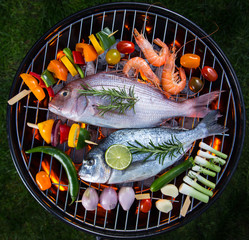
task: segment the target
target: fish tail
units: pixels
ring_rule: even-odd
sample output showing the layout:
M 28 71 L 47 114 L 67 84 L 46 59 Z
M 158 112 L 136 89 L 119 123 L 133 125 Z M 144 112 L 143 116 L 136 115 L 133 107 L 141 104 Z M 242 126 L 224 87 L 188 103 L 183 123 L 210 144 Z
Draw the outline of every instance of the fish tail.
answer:
M 208 93 L 198 97 L 191 99 L 186 100 L 184 103 L 183 109 L 187 110 L 186 111 L 186 117 L 195 117 L 202 118 L 206 116 L 211 110 L 208 107 L 209 104 L 213 101 L 218 98 L 219 94 L 223 91 L 213 91 L 215 92 Z
M 211 110 L 202 120 L 197 126 L 196 125 L 195 131 L 199 132 L 202 136 L 197 137 L 200 138 L 198 139 L 203 138 L 214 135 L 221 134 L 227 131 L 228 131 L 228 129 L 221 125 L 217 123 L 217 119 L 221 116 L 218 110 Z

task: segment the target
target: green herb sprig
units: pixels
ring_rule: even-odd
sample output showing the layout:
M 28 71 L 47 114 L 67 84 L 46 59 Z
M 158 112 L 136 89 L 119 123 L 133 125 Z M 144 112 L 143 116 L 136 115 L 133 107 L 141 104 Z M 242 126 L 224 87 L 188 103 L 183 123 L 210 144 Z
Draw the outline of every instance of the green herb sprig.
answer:
M 95 89 L 87 85 L 85 85 L 81 84 L 83 85 L 81 85 L 83 89 L 78 91 L 83 95 L 94 96 L 99 96 L 110 101 L 110 104 L 106 105 L 98 105 L 97 107 L 99 111 L 100 109 L 100 114 L 103 115 L 107 112 L 111 111 L 113 112 L 117 112 L 120 114 L 125 114 L 126 110 L 131 109 L 135 112 L 135 107 L 134 109 L 135 104 L 138 100 L 134 93 L 134 86 L 129 88 L 128 93 L 125 88 L 125 87 L 122 89 L 118 88 L 118 89 L 111 88 L 105 89 L 103 86 L 101 90 L 99 90 Z
M 184 153 L 183 144 L 173 135 L 172 135 L 170 140 L 161 144 L 155 145 L 150 139 L 149 145 L 146 146 L 142 144 L 138 141 L 134 141 L 137 145 L 129 143 L 128 142 L 129 146 L 128 147 L 132 154 L 150 154 L 143 160 L 145 161 L 149 158 L 153 156 L 155 156 L 155 158 L 159 160 L 159 163 L 163 164 L 166 157 L 166 156 L 170 156 L 171 161 L 173 157 L 176 157 L 176 154 L 182 154 Z

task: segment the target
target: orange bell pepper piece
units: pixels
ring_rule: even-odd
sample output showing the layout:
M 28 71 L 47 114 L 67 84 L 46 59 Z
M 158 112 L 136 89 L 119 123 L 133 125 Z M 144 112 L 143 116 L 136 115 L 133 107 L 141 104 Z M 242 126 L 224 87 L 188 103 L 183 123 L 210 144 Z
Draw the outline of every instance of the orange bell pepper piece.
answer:
M 45 97 L 46 96 L 44 91 L 40 86 L 38 82 L 34 77 L 29 74 L 25 73 L 21 73 L 23 74 L 20 74 L 20 76 L 24 82 L 29 88 L 35 96 L 39 101 L 43 100 Z
M 50 188 L 52 184 L 51 185 L 51 181 L 48 175 L 45 171 L 41 171 L 37 173 L 36 176 L 36 182 L 41 190 L 43 191 L 48 189 Z
M 66 81 L 67 79 L 68 71 L 64 64 L 58 60 L 51 60 L 47 68 L 47 70 L 53 73 L 55 78 L 57 78 L 61 80 Z
M 50 119 L 40 123 L 38 123 L 38 127 L 40 134 L 45 141 L 46 143 L 50 144 L 51 142 L 51 138 L 52 128 L 54 123 L 54 119 Z
M 86 62 L 96 61 L 95 60 L 97 59 L 98 55 L 98 54 L 93 46 L 89 44 L 83 43 L 77 43 L 76 46 L 75 50 L 80 52 L 82 53 L 84 57 Z

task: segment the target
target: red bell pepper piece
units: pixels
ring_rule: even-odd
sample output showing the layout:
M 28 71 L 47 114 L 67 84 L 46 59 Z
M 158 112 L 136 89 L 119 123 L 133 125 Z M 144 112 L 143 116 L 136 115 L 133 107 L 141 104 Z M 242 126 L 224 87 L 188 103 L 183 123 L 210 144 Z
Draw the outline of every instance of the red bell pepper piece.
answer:
M 84 58 L 83 57 L 81 53 L 82 52 L 76 51 L 72 51 L 74 62 L 76 64 L 85 64 Z
M 60 144 L 61 144 L 67 141 L 68 140 L 68 136 L 69 134 L 70 128 L 69 126 L 65 124 L 61 124 L 59 127 L 60 137 Z

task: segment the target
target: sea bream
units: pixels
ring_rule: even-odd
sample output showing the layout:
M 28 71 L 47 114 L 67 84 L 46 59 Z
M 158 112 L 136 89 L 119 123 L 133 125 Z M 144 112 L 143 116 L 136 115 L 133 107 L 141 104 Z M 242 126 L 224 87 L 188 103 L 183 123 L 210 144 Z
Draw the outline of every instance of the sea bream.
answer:
M 113 184 L 131 182 L 144 180 L 156 175 L 182 158 L 182 157 L 190 148 L 194 141 L 213 135 L 220 134 L 226 131 L 227 129 L 217 123 L 218 112 L 214 110 L 207 115 L 195 128 L 191 130 L 160 128 L 126 129 L 118 130 L 111 134 L 106 138 L 99 145 L 92 148 L 86 156 L 78 173 L 81 179 L 89 182 Z M 140 147 L 136 141 L 148 147 L 151 140 L 156 147 L 159 144 L 167 143 L 172 140 L 172 137 L 178 145 L 180 140 L 183 149 L 174 153 L 175 157 L 166 156 L 162 164 L 155 156 L 150 156 L 145 162 L 144 160 L 149 154 L 133 153 L 132 156 L 132 162 L 125 170 L 117 170 L 108 166 L 105 161 L 105 152 L 112 144 L 122 144 L 128 146 L 131 144 Z
M 107 73 L 99 73 L 82 79 L 75 80 L 71 82 L 58 92 L 49 104 L 49 110 L 55 114 L 77 122 L 81 122 L 102 127 L 121 129 L 122 128 L 136 128 L 153 127 L 158 126 L 167 119 L 178 116 L 193 117 L 198 117 L 203 118 L 210 110 L 207 108 L 208 104 L 219 96 L 220 92 L 216 91 L 194 98 L 179 102 L 167 99 L 160 91 L 146 84 L 118 75 Z M 100 111 L 99 106 L 106 106 L 110 104 L 110 99 L 107 97 L 92 95 L 86 95 L 81 93 L 80 91 L 87 87 L 98 91 L 105 90 L 115 89 L 119 91 L 125 91 L 128 95 L 130 90 L 134 94 L 135 100 L 134 108 L 129 108 L 122 114 L 116 111 L 112 111 L 101 114 Z

